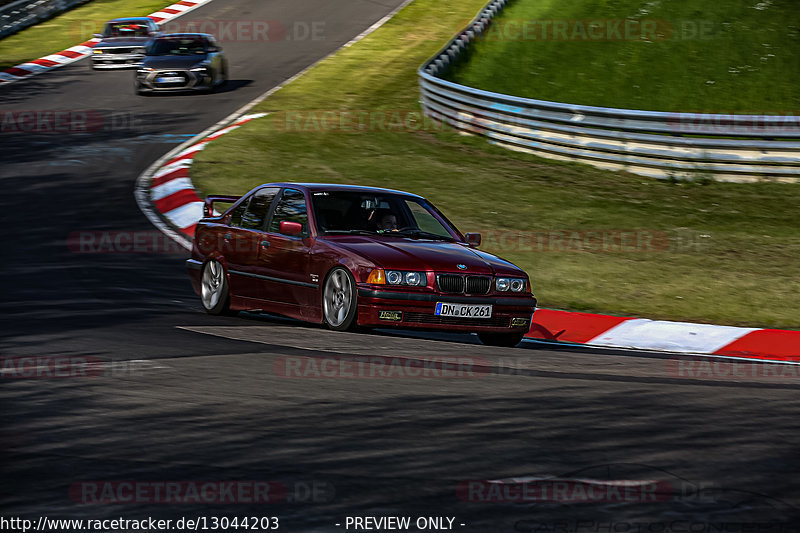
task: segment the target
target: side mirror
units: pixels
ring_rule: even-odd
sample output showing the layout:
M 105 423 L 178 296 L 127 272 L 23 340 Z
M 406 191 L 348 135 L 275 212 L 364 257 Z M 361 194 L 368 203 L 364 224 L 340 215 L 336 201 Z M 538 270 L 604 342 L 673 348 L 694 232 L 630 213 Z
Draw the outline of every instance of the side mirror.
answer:
M 300 223 L 288 221 L 281 221 L 279 227 L 279 233 L 290 236 L 296 236 L 302 234 L 302 226 Z
M 479 247 L 481 243 L 482 238 L 480 233 L 465 233 L 465 237 L 469 246 L 472 247 Z
M 208 54 L 209 53 L 213 53 L 221 51 L 220 50 L 220 48 L 216 46 L 209 46 L 207 49 Z

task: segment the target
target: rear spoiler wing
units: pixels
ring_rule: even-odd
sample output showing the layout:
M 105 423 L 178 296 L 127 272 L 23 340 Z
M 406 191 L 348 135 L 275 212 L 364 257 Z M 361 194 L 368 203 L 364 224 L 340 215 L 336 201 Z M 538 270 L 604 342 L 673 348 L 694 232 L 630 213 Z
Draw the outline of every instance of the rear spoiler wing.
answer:
M 232 203 L 235 202 L 241 198 L 241 196 L 214 195 L 206 197 L 203 208 L 203 217 L 210 217 L 214 216 L 214 212 L 213 205 L 216 202 Z

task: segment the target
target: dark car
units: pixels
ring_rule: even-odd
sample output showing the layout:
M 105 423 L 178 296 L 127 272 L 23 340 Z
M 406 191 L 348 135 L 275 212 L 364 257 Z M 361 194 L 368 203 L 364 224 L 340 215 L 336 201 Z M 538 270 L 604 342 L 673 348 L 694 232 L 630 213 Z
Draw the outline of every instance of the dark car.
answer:
M 205 201 L 204 218 L 197 224 L 191 260 L 186 261 L 189 275 L 206 311 L 214 315 L 243 310 L 261 310 L 327 326 L 334 330 L 347 330 L 357 326 L 419 328 L 477 333 L 485 344 L 515 346 L 529 329 L 536 305 L 526 273 L 509 262 L 477 249 L 480 234 L 462 234 L 431 203 L 419 196 L 394 190 L 340 185 L 277 183 L 261 185 L 242 197 L 210 196 Z M 222 214 L 214 214 L 214 202 L 235 202 Z
M 108 69 L 131 68 L 139 65 L 144 58 L 147 45 L 159 34 L 158 26 L 152 19 L 145 17 L 130 17 L 128 18 L 117 18 L 106 23 L 101 34 L 94 35 L 102 40 L 94 46 L 91 58 L 91 68 L 96 69 Z
M 227 83 L 227 62 L 220 47 L 211 35 L 195 33 L 161 35 L 151 42 L 146 51 L 146 56 L 137 70 L 135 80 L 135 89 L 138 94 L 156 91 L 180 91 L 211 90 Z

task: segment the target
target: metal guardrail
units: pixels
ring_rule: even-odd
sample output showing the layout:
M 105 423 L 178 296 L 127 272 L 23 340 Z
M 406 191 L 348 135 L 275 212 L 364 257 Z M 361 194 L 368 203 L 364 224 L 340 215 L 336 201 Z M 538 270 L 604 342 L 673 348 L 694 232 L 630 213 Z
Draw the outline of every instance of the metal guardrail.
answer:
M 586 106 L 517 97 L 480 90 L 448 81 L 441 78 L 458 60 L 467 47 L 486 32 L 492 20 L 511 0 L 491 0 L 470 24 L 418 70 L 422 107 L 425 114 L 437 120 L 447 123 L 465 133 L 482 135 L 492 143 L 511 149 L 554 159 L 587 163 L 598 167 L 660 178 L 711 178 L 723 181 L 769 181 L 800 182 L 800 116 L 699 114 L 659 112 Z
M 0 39 L 4 38 L 21 30 L 38 23 L 75 6 L 91 0 L 19 0 L 0 8 Z

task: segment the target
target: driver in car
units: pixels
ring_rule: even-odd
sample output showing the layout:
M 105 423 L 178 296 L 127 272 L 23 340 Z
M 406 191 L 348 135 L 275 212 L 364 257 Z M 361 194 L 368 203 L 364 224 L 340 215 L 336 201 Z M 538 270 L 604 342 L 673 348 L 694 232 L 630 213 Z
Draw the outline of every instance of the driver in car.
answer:
M 379 219 L 377 226 L 378 230 L 387 231 L 398 231 L 397 223 L 397 219 L 395 215 L 391 213 L 384 213 Z

